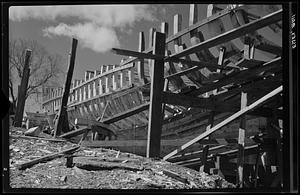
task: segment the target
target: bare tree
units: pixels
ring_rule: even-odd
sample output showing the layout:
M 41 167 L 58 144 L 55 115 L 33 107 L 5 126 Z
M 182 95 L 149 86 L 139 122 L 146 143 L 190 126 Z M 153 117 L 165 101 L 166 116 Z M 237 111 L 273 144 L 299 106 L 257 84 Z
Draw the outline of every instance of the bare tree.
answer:
M 21 79 L 23 75 L 23 70 L 25 55 L 25 49 L 32 49 L 32 54 L 30 62 L 30 73 L 28 85 L 25 98 L 26 99 L 31 95 L 37 93 L 39 88 L 48 83 L 52 81 L 57 80 L 58 75 L 63 72 L 61 70 L 62 57 L 57 54 L 49 54 L 44 47 L 34 40 L 29 40 L 20 39 L 16 40 L 9 41 L 9 90 L 13 105 L 14 108 L 16 108 L 17 98 L 16 92 L 14 85 L 19 85 Z

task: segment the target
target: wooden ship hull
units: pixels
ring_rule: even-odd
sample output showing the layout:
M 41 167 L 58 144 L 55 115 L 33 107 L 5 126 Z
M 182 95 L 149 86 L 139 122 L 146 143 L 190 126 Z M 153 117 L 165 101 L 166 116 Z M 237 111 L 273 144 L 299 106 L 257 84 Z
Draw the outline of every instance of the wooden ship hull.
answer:
M 174 31 L 172 35 L 168 35 L 168 24 L 163 22 L 161 32 L 166 33 L 166 53 L 170 60 L 165 62 L 164 75 L 165 80 L 164 93 L 170 92 L 178 94 L 174 99 L 170 93 L 164 100 L 166 102 L 163 106 L 164 112 L 161 139 L 161 158 L 227 118 L 241 109 L 241 93 L 247 93 L 247 105 L 254 103 L 260 98 L 282 85 L 282 65 L 281 61 L 282 45 L 282 31 L 281 6 L 266 5 L 262 6 L 234 5 L 209 5 L 207 9 L 207 18 L 201 21 L 197 20 L 197 5 L 190 5 L 189 27 L 182 29 L 182 15 L 174 15 Z M 132 57 L 122 62 L 118 65 L 103 65 L 99 71 L 87 71 L 84 80 L 77 80 L 72 83 L 67 110 L 70 123 L 75 123 L 76 119 L 83 125 L 87 125 L 96 121 L 109 125 L 116 135 L 112 140 L 94 140 L 84 141 L 83 145 L 94 147 L 106 147 L 118 149 L 122 151 L 146 155 L 151 87 L 151 68 L 155 60 Z M 199 160 L 205 146 L 210 145 L 209 151 L 210 155 L 234 152 L 238 143 L 240 120 L 235 120 L 208 136 L 208 139 L 203 139 L 195 144 L 167 159 L 175 163 L 193 167 L 202 164 Z M 246 121 L 245 148 L 250 147 L 249 151 L 255 150 L 251 155 L 258 151 L 258 143 L 256 139 L 258 135 L 269 133 L 269 121 L 275 113 L 280 118 L 282 102 L 282 98 L 277 96 L 261 107 L 247 113 L 244 119 Z M 49 90 L 45 95 L 44 110 L 54 113 L 59 111 L 62 94 L 62 89 Z M 143 31 L 139 35 L 139 51 L 148 54 L 153 51 L 153 35 L 156 30 L 151 28 L 149 38 L 149 48 L 145 50 L 145 43 Z M 183 43 L 183 36 L 187 36 L 189 42 Z M 253 160 L 245 158 L 247 162 L 256 164 Z M 267 163 L 272 164 L 274 160 L 270 159 Z M 198 102 L 194 97 L 201 98 Z M 185 98 L 190 96 L 191 100 Z M 232 159 L 237 157 L 233 155 Z

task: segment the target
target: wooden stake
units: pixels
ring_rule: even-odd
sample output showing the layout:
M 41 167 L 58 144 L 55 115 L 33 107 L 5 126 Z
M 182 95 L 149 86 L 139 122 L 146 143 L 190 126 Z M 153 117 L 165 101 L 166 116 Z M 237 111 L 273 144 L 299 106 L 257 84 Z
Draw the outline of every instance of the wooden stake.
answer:
M 25 61 L 23 71 L 23 75 L 21 81 L 20 87 L 18 91 L 18 98 L 16 111 L 14 125 L 16 127 L 21 127 L 22 123 L 24 110 L 25 104 L 25 98 L 27 91 L 28 82 L 30 74 L 30 69 L 29 67 L 30 59 L 32 51 L 28 49 L 26 51 L 25 57 Z
M 69 62 L 69 66 L 65 83 L 64 92 L 62 99 L 62 101 L 61 108 L 60 108 L 58 120 L 56 122 L 54 136 L 56 137 L 60 135 L 63 128 L 67 133 L 69 130 L 68 118 L 67 111 L 67 103 L 70 90 L 70 86 L 73 74 L 75 62 L 76 51 L 78 40 L 73 38 L 72 41 L 71 53 Z
M 244 156 L 245 138 L 245 133 L 246 121 L 245 116 L 242 116 L 241 118 L 239 131 L 238 146 L 237 166 L 238 171 L 237 174 L 237 185 L 241 188 L 243 187 L 244 183 L 243 174 Z M 241 110 L 243 110 L 247 105 L 247 93 L 242 92 L 241 95 Z
M 149 121 L 148 126 L 147 149 L 147 157 L 160 157 L 160 145 L 162 125 L 162 94 L 164 82 L 164 60 L 155 60 L 153 65 L 151 68 L 152 75 L 151 80 L 150 102 Z M 153 54 L 164 55 L 165 51 L 165 34 L 160 33 L 155 31 L 154 35 L 154 39 Z

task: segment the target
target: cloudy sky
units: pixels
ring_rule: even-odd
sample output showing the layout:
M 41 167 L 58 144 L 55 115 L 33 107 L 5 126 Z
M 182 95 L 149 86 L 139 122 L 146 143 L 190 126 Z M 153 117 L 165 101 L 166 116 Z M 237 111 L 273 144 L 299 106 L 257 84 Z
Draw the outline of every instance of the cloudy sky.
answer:
M 145 35 L 146 45 L 146 49 L 148 46 L 148 39 L 149 29 L 153 27 L 160 31 L 161 22 L 169 22 L 169 33 L 173 33 L 173 18 L 175 14 L 183 14 L 183 28 L 187 27 L 188 23 L 189 8 L 189 4 L 155 4 L 145 5 L 141 4 L 135 5 L 123 5 L 115 4 L 113 5 L 77 5 L 31 6 L 13 6 L 9 8 L 9 39 L 11 40 L 20 38 L 37 40 L 41 44 L 51 53 L 57 53 L 67 58 L 71 43 L 71 37 L 76 37 L 79 41 L 77 51 L 75 68 L 73 79 L 83 79 L 85 70 L 91 70 L 100 69 L 101 64 L 118 64 L 123 57 L 108 52 L 112 47 L 123 48 L 134 50 L 138 50 L 138 32 L 143 31 Z M 199 19 L 203 19 L 206 14 L 206 5 L 199 5 Z M 67 61 L 62 66 L 65 71 L 67 67 Z

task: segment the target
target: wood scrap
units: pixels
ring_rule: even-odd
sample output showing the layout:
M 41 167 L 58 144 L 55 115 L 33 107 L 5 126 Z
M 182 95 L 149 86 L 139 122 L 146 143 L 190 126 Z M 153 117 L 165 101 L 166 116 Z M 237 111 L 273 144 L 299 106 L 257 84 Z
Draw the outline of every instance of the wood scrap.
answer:
M 11 135 L 8 137 L 15 139 L 20 139 L 18 138 L 25 139 L 35 139 L 47 141 L 60 142 L 66 142 L 66 140 L 62 139 L 57 139 L 45 138 L 39 137 L 25 136 L 19 135 L 21 136 Z
M 189 184 L 189 181 L 185 178 L 183 178 L 176 173 L 168 170 L 165 170 L 164 168 L 163 172 L 164 174 L 177 180 L 185 184 Z
M 75 166 L 79 168 L 91 171 L 92 170 L 105 170 L 120 169 L 124 169 L 134 171 L 139 171 L 143 170 L 143 167 L 138 165 L 132 164 L 122 163 L 122 160 L 121 162 L 107 161 L 102 161 L 104 160 L 99 158 L 83 157 L 74 157 L 73 161 L 74 165 Z
M 21 170 L 28 168 L 36 164 L 44 162 L 49 161 L 62 156 L 66 154 L 66 153 L 70 153 L 75 152 L 78 148 L 79 150 L 80 146 L 78 146 L 68 149 L 52 154 L 47 155 L 37 159 L 17 165 L 18 169 Z

